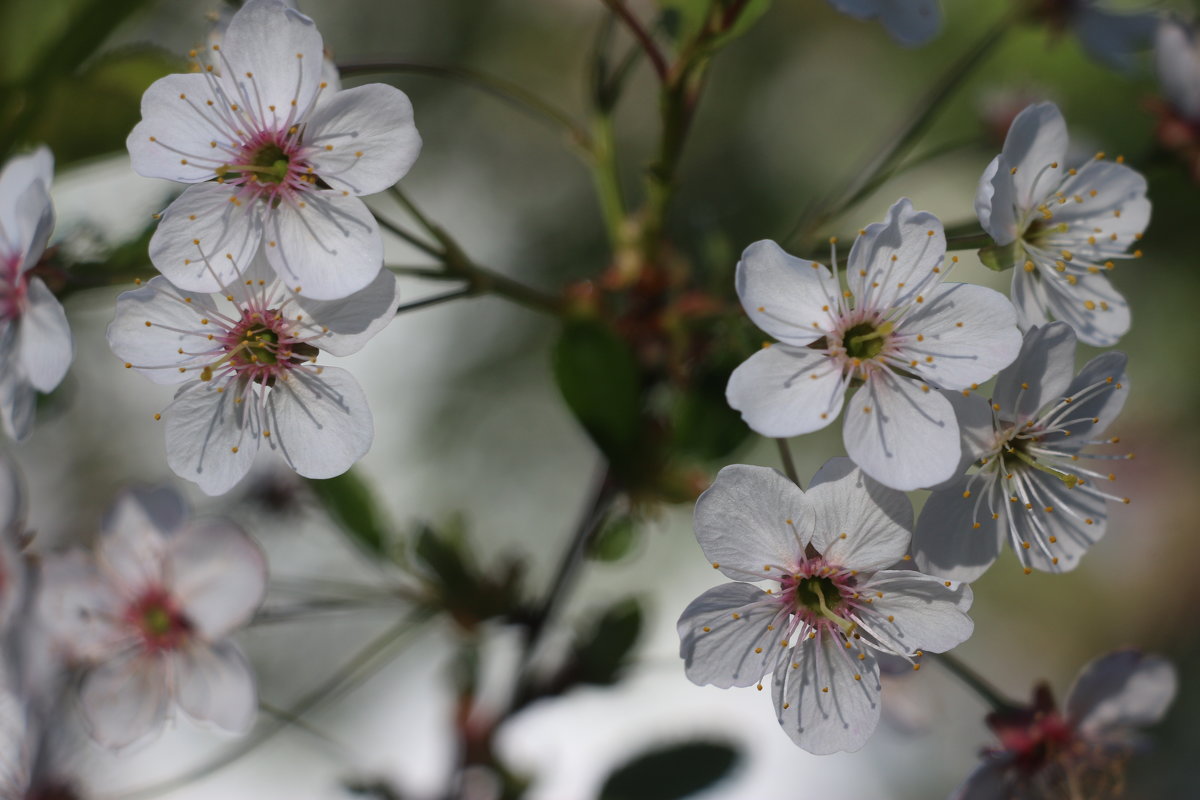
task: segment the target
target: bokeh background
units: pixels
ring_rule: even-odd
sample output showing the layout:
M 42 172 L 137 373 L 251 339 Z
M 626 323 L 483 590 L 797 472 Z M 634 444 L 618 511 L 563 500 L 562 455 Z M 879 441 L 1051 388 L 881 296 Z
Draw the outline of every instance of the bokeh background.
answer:
M 932 156 L 817 232 L 850 235 L 904 195 L 951 226 L 972 221 L 975 182 L 1001 144 L 1008 119 L 1028 101 L 1051 98 L 1061 106 L 1083 158 L 1101 148 L 1147 174 L 1154 211 L 1141 259 L 1119 265 L 1113 280 L 1132 302 L 1134 324 L 1118 348 L 1130 354 L 1131 400 L 1114 431 L 1138 458 L 1120 467 L 1119 486 L 1134 502 L 1113 510 L 1106 537 L 1071 575 L 1025 575 L 1009 552 L 975 587 L 976 635 L 956 652 L 1013 697 L 1025 698 L 1036 680 L 1048 680 L 1061 697 L 1084 662 L 1120 646 L 1137 646 L 1170 656 L 1182 676 L 1178 701 L 1129 775 L 1131 798 L 1189 797 L 1200 783 L 1195 747 L 1200 709 L 1199 581 L 1197 316 L 1200 284 L 1195 242 L 1200 192 L 1184 166 L 1155 144 L 1152 73 L 1122 76 L 1089 60 L 1071 36 L 1019 25 L 948 102 L 915 152 Z M 989 741 L 981 703 L 936 666 L 888 682 L 884 723 L 862 752 L 817 758 L 796 749 L 776 724 L 769 699 L 753 691 L 693 687 L 683 675 L 674 623 L 687 601 L 718 581 L 691 536 L 689 502 L 639 508 L 631 553 L 613 562 L 589 561 L 551 639 L 565 641 L 616 599 L 633 595 L 643 602 L 644 629 L 623 679 L 613 686 L 580 688 L 528 708 L 500 731 L 499 752 L 511 767 L 533 779 L 530 799 L 581 800 L 594 797 L 611 771 L 645 750 L 697 739 L 731 744 L 739 755 L 733 770 L 697 798 L 818 797 L 840 800 L 921 800 L 948 795 Z M 598 452 L 562 402 L 550 368 L 556 321 L 497 298 L 483 296 L 404 314 L 346 364 L 365 386 L 377 421 L 375 445 L 359 467 L 401 545 L 419 523 L 462 524 L 478 564 L 499 569 L 507 557 L 526 563 L 528 592 L 542 591 L 601 470 Z M 821 0 L 776 0 L 762 21 L 717 56 L 681 169 L 668 231 L 698 283 L 730 297 L 737 253 L 754 239 L 787 237 L 803 208 L 840 187 L 898 128 L 926 92 L 1012 5 L 1004 0 L 942 0 L 947 26 L 934 42 L 916 51 L 899 48 L 879 26 L 842 17 Z M 116 758 L 85 744 L 73 755 L 96 797 L 117 797 L 196 771 L 151 793 L 168 798 L 348 798 L 345 781 L 384 781 L 405 799 L 441 796 L 453 758 L 452 678 L 459 633 L 449 622 L 433 622 L 405 637 L 347 686 L 289 725 L 264 712 L 263 730 L 241 743 L 179 721 L 160 742 Z M 412 97 L 425 146 L 403 187 L 481 263 L 551 292 L 602 273 L 612 261 L 590 176 L 560 133 L 470 86 L 434 77 L 405 75 L 388 78 Z M 112 496 L 125 484 L 172 482 L 154 415 L 170 401 L 170 391 L 121 368 L 103 340 L 118 286 L 74 292 L 67 303 L 78 352 L 66 384 L 44 402 L 33 438 L 10 449 L 27 473 L 39 550 L 88 540 Z M 606 12 L 597 0 L 303 0 L 338 62 L 393 60 L 473 67 L 514 82 L 586 120 L 587 54 Z M 155 46 L 153 58 L 178 58 L 204 40 L 217 1 L 160 0 L 124 22 L 81 68 L 101 77 L 55 89 L 30 136 L 50 140 L 58 153 L 56 241 L 95 260 L 139 235 L 176 188 L 133 175 L 120 145 L 138 110 L 128 90 L 157 66 L 108 66 L 104 56 Z M 199 512 L 232 515 L 264 543 L 279 588 L 309 580 L 377 583 L 388 576 L 337 531 L 302 485 L 267 460 L 251 485 L 215 500 L 190 492 Z M 269 709 L 289 709 L 395 622 L 404 609 L 384 607 L 257 626 L 243 635 Z M 76 0 L 8 0 L 0 10 L 0 64 L 9 77 L 38 64 L 36 46 L 70 23 Z M 657 96 L 644 62 L 618 108 L 616 122 L 624 183 L 634 199 L 657 137 Z M 502 705 L 517 646 L 513 633 L 494 623 L 486 635 L 484 697 Z M 842 449 L 837 425 L 792 443 L 803 479 Z M 734 462 L 779 466 L 774 444 L 752 437 L 706 470 Z M 966 250 L 958 277 L 1006 290 L 1009 276 L 990 273 Z M 422 264 L 420 254 L 396 240 L 388 242 L 388 264 Z M 439 283 L 406 278 L 408 299 L 442 291 Z M 219 769 L 211 761 L 251 745 L 253 750 Z M 112 143 L 112 155 L 96 156 L 97 142 Z M 648 19 L 651 2 L 630 4 Z M 380 214 L 397 209 L 380 197 Z

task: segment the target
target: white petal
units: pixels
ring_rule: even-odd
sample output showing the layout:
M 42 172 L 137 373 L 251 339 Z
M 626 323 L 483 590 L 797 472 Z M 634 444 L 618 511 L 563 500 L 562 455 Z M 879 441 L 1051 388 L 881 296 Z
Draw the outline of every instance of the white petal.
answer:
M 305 144 L 316 148 L 309 161 L 318 176 L 333 188 L 348 191 L 353 195 L 368 195 L 387 189 L 403 177 L 415 161 L 421 149 L 421 138 L 415 127 L 411 102 L 403 92 L 391 86 L 376 83 L 338 92 L 321 104 L 308 121 Z
M 723 468 L 711 486 L 696 500 L 694 526 L 698 542 L 710 562 L 727 576 L 739 580 L 759 580 L 779 576 L 779 570 L 789 571 L 799 562 L 812 530 L 811 513 L 803 492 L 785 476 L 770 468 L 744 465 L 731 465 Z
M 1200 119 L 1200 52 L 1196 48 L 1191 28 L 1169 17 L 1159 21 L 1155 41 L 1155 62 L 1157 75 L 1163 91 L 1169 101 L 1181 115 L 1190 120 Z
M 1084 258 L 1098 268 L 1107 260 L 1132 257 L 1127 251 L 1136 245 L 1150 221 L 1151 204 L 1147 196 L 1147 181 L 1140 173 L 1123 164 L 1093 159 L 1078 169 L 1077 175 L 1068 179 L 1060 189 L 1067 199 L 1066 203 L 1057 202 L 1052 205 L 1053 224 L 1070 226 L 1064 231 L 1051 230 L 1037 244 L 1059 255 L 1065 250 L 1073 255 L 1076 266 Z
M 172 595 L 179 603 L 184 614 L 200 635 L 209 641 L 214 641 L 247 622 L 261 603 L 266 591 L 267 562 L 262 551 L 246 533 L 228 522 L 215 520 L 196 522 L 169 538 L 166 551 L 167 569 Z
M 1073 327 L 1080 342 L 1098 347 L 1113 346 L 1130 328 L 1130 313 L 1128 304 L 1103 274 L 1084 274 L 1078 276 L 1074 285 L 1070 284 L 1044 265 L 1039 264 L 1040 298 L 1046 316 L 1066 322 Z
M 13 681 L 6 676 L 0 674 L 0 798 L 7 800 L 22 800 L 28 797 L 35 743 L 40 733 L 27 714 L 25 704 L 12 688 Z
M 362 201 L 356 197 L 328 192 L 310 192 L 303 195 L 302 204 L 282 205 L 270 217 L 267 223 L 267 258 L 283 282 L 294 291 L 314 299 L 325 300 L 343 298 L 368 286 L 377 276 L 383 264 L 382 241 L 376 221 Z
M 759 434 L 772 437 L 789 437 L 811 432 L 826 427 L 838 416 L 844 400 L 845 386 L 840 365 L 825 352 L 776 344 L 758 351 L 735 369 L 731 375 L 726 390 L 726 399 L 730 406 L 741 413 L 746 423 Z
M 953 407 L 959 427 L 962 452 L 956 474 L 947 483 L 952 483 L 969 468 L 972 463 L 980 459 L 994 450 L 998 434 L 993 416 L 991 405 L 982 395 L 967 390 L 962 392 L 956 391 L 946 391 L 942 394 L 947 398 Z M 938 490 L 947 485 L 941 484 L 930 488 Z
M 996 560 L 1006 535 L 1004 520 L 993 520 L 982 483 L 970 483 L 964 476 L 942 490 L 933 492 L 923 508 L 913 538 L 912 548 L 915 564 L 922 572 L 953 581 L 973 581 L 980 577 Z M 1000 503 L 1008 503 L 1007 498 L 999 497 Z M 963 494 L 973 487 L 969 496 Z
M 164 534 L 169 534 L 180 529 L 191 514 L 187 501 L 179 491 L 171 486 L 160 486 L 146 487 L 136 486 L 123 489 L 118 501 L 110 507 L 102 521 L 101 526 L 104 531 L 114 530 L 120 523 L 126 499 L 136 505 L 140 519 L 144 519 L 158 531 Z
M 213 182 L 191 186 L 167 208 L 150 242 L 149 255 L 155 267 L 176 287 L 189 291 L 215 292 L 234 280 L 250 262 L 262 238 L 261 208 L 255 203 L 236 202 L 237 188 Z
M 0 219 L 7 228 L 16 213 L 20 198 L 32 184 L 39 183 L 49 190 L 53 177 L 53 155 L 47 147 L 41 146 L 29 153 L 12 157 L 4 165 L 0 173 Z
M 164 581 L 164 562 L 166 543 L 162 529 L 141 502 L 139 496 L 131 492 L 121 494 L 106 515 L 96 549 L 97 559 L 103 574 L 113 581 L 126 597 L 135 596 L 147 588 L 161 588 Z
M 1084 486 L 1069 487 L 1059 478 L 1034 469 L 1018 469 L 1013 472 L 1022 482 L 1005 490 L 1009 494 L 999 497 L 999 526 L 1006 531 L 1022 562 L 1038 570 L 1057 573 L 1073 570 L 1090 547 L 1105 534 L 1107 519 L 1106 500 L 1092 493 Z
M 53 226 L 53 211 L 49 194 L 53 173 L 53 155 L 44 145 L 29 153 L 11 158 L 0 172 L 0 244 L 6 239 L 9 253 L 23 256 L 22 269 L 28 269 L 37 261 Z
M 1018 423 L 1023 423 L 1034 416 L 1046 405 L 1063 397 L 1070 383 L 1075 361 L 1076 338 L 1072 328 L 1064 323 L 1058 322 L 1032 329 L 1026 333 L 1017 359 L 999 374 L 996 381 L 993 399 L 1004 419 Z
M 1014 178 L 1011 172 L 1011 168 L 1004 155 L 996 155 L 979 180 L 975 201 L 975 211 L 982 227 L 998 245 L 1007 245 L 1015 241 L 1020 234 L 1016 212 Z
M 121 749 L 160 732 L 169 710 L 169 700 L 165 662 L 157 656 L 140 654 L 133 650 L 98 665 L 84 676 L 80 692 L 81 705 L 90 735 L 100 744 L 111 749 Z
M 1051 321 L 1046 311 L 1045 293 L 1041 285 L 1041 277 L 1037 272 L 1031 273 L 1021 268 L 1012 269 L 1013 275 L 1010 295 L 1018 316 L 1018 325 L 1023 330 L 1045 326 Z
M 113 585 L 96 571 L 94 563 L 81 551 L 48 556 L 42 566 L 42 590 L 38 592 L 39 617 L 57 644 L 66 648 L 73 657 L 89 661 L 106 659 L 128 639 L 119 623 L 124 611 L 124 599 Z
M 251 0 L 236 13 L 225 32 L 221 49 L 210 54 L 210 59 L 220 67 L 222 84 L 231 102 L 240 104 L 255 118 L 271 129 L 279 130 L 302 118 L 320 89 L 323 58 L 323 41 L 312 20 L 277 0 Z
M 0 344 L 0 412 L 5 432 L 16 441 L 23 441 L 31 434 L 35 417 L 36 395 L 16 360 L 16 354 L 11 343 L 6 347 Z M 10 325 L 6 334 L 10 342 L 13 329 Z
M 869 608 L 870 629 L 884 644 L 900 653 L 911 654 L 917 651 L 945 652 L 967 640 L 973 631 L 973 622 L 966 613 L 973 599 L 970 587 L 964 583 L 952 588 L 945 585 L 941 579 L 907 570 L 886 570 L 876 574 L 862 586 L 862 593 L 878 593 Z
M 239 649 L 231 641 L 221 641 L 211 646 L 200 644 L 173 653 L 176 683 L 175 694 L 180 707 L 193 719 L 210 723 L 227 732 L 238 734 L 246 733 L 252 726 L 257 713 L 257 697 L 255 677 L 251 667 Z
M 17 343 L 24 372 L 32 386 L 42 392 L 50 392 L 59 384 L 65 375 L 74 355 L 73 342 L 65 313 L 61 305 L 39 277 L 34 277 L 28 281 L 28 305 L 19 322 Z
M 892 205 L 884 222 L 870 224 L 853 244 L 847 266 L 848 283 L 858 309 L 887 309 L 899 303 L 908 302 L 918 295 L 924 286 L 927 292 L 934 275 L 933 270 L 940 267 L 945 257 L 946 243 L 942 222 L 931 213 L 915 211 L 906 197 Z
M 943 395 L 914 380 L 897 376 L 888 370 L 880 369 L 870 376 L 849 401 L 843 432 L 843 440 L 847 453 L 866 473 L 886 486 L 905 491 L 939 484 L 952 476 L 959 463 L 961 448 L 957 422 L 951 405 Z
M 374 433 L 372 416 L 364 393 L 351 374 L 341 369 L 324 367 L 317 376 L 301 369 L 291 372 L 286 379 L 277 381 L 267 401 L 267 418 L 273 447 L 277 447 L 290 466 L 303 476 L 313 478 L 328 478 L 342 474 L 369 450 Z
M 936 0 L 830 0 L 831 4 L 841 12 L 860 19 L 878 19 L 893 38 L 902 45 L 912 47 L 924 44 L 936 36 L 942 26 L 941 10 Z
M 1108 11 L 1089 3 L 1081 5 L 1074 13 L 1070 24 L 1083 47 L 1090 57 L 1115 69 L 1130 73 L 1135 68 L 1137 53 L 1148 49 L 1155 32 L 1157 15 L 1153 13 L 1121 13 Z
M 194 482 L 207 494 L 216 496 L 225 493 L 240 481 L 250 469 L 261 437 L 257 392 L 230 381 L 220 393 L 212 383 L 195 382 L 184 386 L 164 414 L 166 421 L 167 460 L 172 470 L 181 477 Z M 241 403 L 235 401 L 238 396 L 245 398 Z
M 328 329 L 317 342 L 320 349 L 336 356 L 347 356 L 360 350 L 371 338 L 388 325 L 395 316 L 400 294 L 399 280 L 388 270 L 382 269 L 371 284 L 364 289 L 340 300 L 321 301 L 301 296 L 296 296 L 296 301 L 310 322 Z
M 127 137 L 126 144 L 134 171 L 145 177 L 160 178 L 185 183 L 197 183 L 215 178 L 217 168 L 230 158 L 228 150 L 239 145 L 241 137 L 235 137 L 216 109 L 224 109 L 229 103 L 218 93 L 214 93 L 214 78 L 197 73 L 168 75 L 153 82 L 143 95 L 141 102 L 142 118 Z
M 763 331 L 786 344 L 805 346 L 834 329 L 840 287 L 827 268 L 814 262 L 791 256 L 771 240 L 761 240 L 747 247 L 737 265 L 736 288 L 743 307 L 751 320 Z
M 948 389 L 961 389 L 987 381 L 1016 358 L 1020 351 L 1022 338 L 1016 326 L 1016 312 L 1011 302 L 998 292 L 982 286 L 954 283 L 931 288 L 917 310 L 904 317 L 893 338 L 903 336 L 900 357 L 913 362 L 912 371 L 932 385 Z
M 1068 719 L 1085 734 L 1097 735 L 1109 729 L 1150 726 L 1160 720 L 1172 703 L 1177 692 L 1178 676 L 1172 664 L 1159 656 L 1144 654 L 1135 650 L 1125 650 L 1109 654 L 1093 661 L 1086 666 L 1070 690 L 1065 705 Z
M 1051 194 L 1060 183 L 1067 169 L 1065 162 L 1068 144 L 1068 135 L 1065 120 L 1055 104 L 1044 102 L 1028 106 L 1015 117 L 1007 134 L 1002 153 L 1013 180 L 1012 199 L 1017 209 L 1022 212 L 1034 207 Z
M 114 354 L 157 384 L 174 384 L 194 379 L 194 369 L 217 360 L 213 355 L 203 355 L 215 349 L 208 336 L 221 333 L 214 323 L 216 309 L 208 294 L 180 292 L 161 276 L 156 276 L 145 286 L 121 294 L 117 300 L 115 317 L 107 329 L 107 341 Z M 201 319 L 211 319 L 208 325 L 201 324 Z
M 825 463 L 814 477 L 808 495 L 813 514 L 813 546 L 831 563 L 841 567 L 863 571 L 882 569 L 898 562 L 908 551 L 913 521 L 912 504 L 904 493 L 887 488 L 864 474 L 848 458 L 834 458 Z
M 681 640 L 680 655 L 685 661 L 685 672 L 689 680 L 699 685 L 713 685 L 720 688 L 745 687 L 757 684 L 783 655 L 781 643 L 785 626 L 780 619 L 782 610 L 778 599 L 747 583 L 729 583 L 706 591 L 686 607 L 676 626 Z
M 1130 382 L 1125 370 L 1127 360 L 1125 354 L 1115 351 L 1102 354 L 1091 360 L 1083 367 L 1061 396 L 1073 399 L 1068 408 L 1062 408 L 1053 418 L 1061 424 L 1069 425 L 1067 431 L 1045 434 L 1041 441 L 1045 444 L 1063 450 L 1077 450 L 1104 432 L 1120 413 L 1129 394 Z
M 827 754 L 842 751 L 854 752 L 862 748 L 876 727 L 880 713 L 880 693 L 879 670 L 873 654 L 866 650 L 860 651 L 866 658 L 859 659 L 855 650 L 845 648 L 838 637 L 823 635 L 798 644 L 778 667 L 773 677 L 772 693 L 780 725 L 798 746 L 814 754 Z
M 15 461 L 8 454 L 0 453 L 0 536 L 6 536 L 14 541 L 25 532 L 25 523 L 28 511 L 28 494 L 22 474 Z

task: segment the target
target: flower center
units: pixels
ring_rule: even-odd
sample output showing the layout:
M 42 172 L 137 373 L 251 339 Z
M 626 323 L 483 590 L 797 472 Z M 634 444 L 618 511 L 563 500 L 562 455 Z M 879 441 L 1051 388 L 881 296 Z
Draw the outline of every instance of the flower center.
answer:
M 794 600 L 797 609 L 803 608 L 819 615 L 825 611 L 836 612 L 843 604 L 839 589 L 831 578 L 825 577 L 808 577 L 796 582 Z
M 279 184 L 286 178 L 290 163 L 290 159 L 286 152 L 277 144 L 269 141 L 250 156 L 250 165 L 257 170 L 258 180 Z
M 147 591 L 128 608 L 125 619 L 137 632 L 142 640 L 143 647 L 154 652 L 176 649 L 186 641 L 192 632 L 192 626 L 190 622 L 177 607 L 172 597 L 163 590 L 156 588 Z
M 27 281 L 25 276 L 21 271 L 21 258 L 15 254 L 4 259 L 0 268 L 0 320 L 12 321 L 18 318 L 23 314 L 25 305 L 27 289 Z
M 848 357 L 864 360 L 872 359 L 883 350 L 887 336 L 891 331 L 892 326 L 887 323 L 878 327 L 868 322 L 862 322 L 850 328 L 843 333 L 842 340 Z

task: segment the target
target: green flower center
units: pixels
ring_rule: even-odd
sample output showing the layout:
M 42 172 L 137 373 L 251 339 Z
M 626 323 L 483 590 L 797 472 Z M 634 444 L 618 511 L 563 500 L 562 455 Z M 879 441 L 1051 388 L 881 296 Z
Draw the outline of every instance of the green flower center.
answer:
M 250 161 L 251 166 L 257 168 L 258 180 L 274 183 L 281 183 L 287 176 L 290 160 L 284 151 L 277 144 L 271 143 L 263 146 L 254 154 Z
M 840 591 L 832 579 L 827 577 L 811 577 L 802 579 L 796 584 L 795 593 L 795 603 L 797 607 L 806 609 L 820 616 L 824 610 L 836 612 L 843 604 Z
M 847 354 L 852 358 L 867 360 L 874 358 L 883 350 L 885 338 L 891 331 L 891 324 L 886 324 L 877 328 L 872 323 L 864 322 L 856 325 L 845 331 L 842 338 Z
M 273 365 L 277 363 L 277 345 L 280 338 L 276 332 L 263 326 L 259 326 L 246 331 L 243 341 L 244 352 L 246 360 L 260 364 Z
M 172 618 L 166 609 L 161 606 L 152 606 L 143 611 L 142 624 L 144 630 L 152 636 L 164 636 L 172 630 Z

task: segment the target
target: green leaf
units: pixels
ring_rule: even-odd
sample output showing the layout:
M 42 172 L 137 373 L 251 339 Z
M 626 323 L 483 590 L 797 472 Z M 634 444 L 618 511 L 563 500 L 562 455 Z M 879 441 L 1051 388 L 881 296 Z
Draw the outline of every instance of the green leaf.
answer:
M 616 681 L 628 655 L 639 638 L 642 624 L 642 614 L 639 602 L 631 597 L 616 603 L 605 612 L 590 633 L 578 647 L 577 656 L 580 671 L 579 678 L 583 682 L 608 686 Z
M 702 381 L 677 394 L 672 414 L 673 432 L 673 442 L 677 454 L 705 460 L 719 459 L 727 454 L 748 437 L 749 431 L 739 413 L 731 408 L 725 399 L 723 377 L 727 380 L 727 372 L 713 380 Z
M 474 590 L 473 571 L 468 565 L 455 543 L 450 538 L 440 535 L 437 530 L 423 525 L 416 537 L 414 555 L 437 576 L 443 588 L 452 591 L 456 586 L 466 590 Z
M 737 0 L 659 0 L 659 5 L 662 10 L 662 25 L 674 42 L 687 41 L 696 36 L 713 19 L 717 25 L 723 24 L 725 11 Z M 721 45 L 747 32 L 753 25 L 770 7 L 772 0 L 750 0 L 741 9 L 736 20 L 728 30 L 720 33 L 712 39 L 712 45 Z
M 565 325 L 553 353 L 553 370 L 560 391 L 568 406 L 609 461 L 618 466 L 629 466 L 636 451 L 641 425 L 641 405 L 639 372 L 633 355 L 626 343 L 604 324 L 594 320 L 571 320 Z
M 726 744 L 707 742 L 691 742 L 663 748 L 645 753 L 628 762 L 611 774 L 600 791 L 599 800 L 679 800 L 708 788 L 728 775 L 740 759 L 738 752 Z
M 1013 267 L 1022 262 L 1025 257 L 1024 249 L 1019 240 L 1005 246 L 995 245 L 983 248 L 978 251 L 978 256 L 983 264 L 993 271 L 1002 272 Z
M 628 515 L 624 514 L 607 522 L 595 536 L 590 540 L 587 555 L 592 559 L 603 562 L 615 562 L 625 557 L 633 548 L 637 541 L 638 530 L 635 521 Z
M 353 541 L 371 555 L 386 558 L 388 541 L 386 531 L 368 486 L 361 478 L 356 470 L 352 469 L 340 476 L 322 480 L 310 479 L 309 484 L 329 515 Z
M 114 29 L 144 6 L 149 5 L 149 0 L 6 0 L 0 6 L 0 82 L 7 85 L 22 83 L 39 84 L 74 71 L 100 47 Z

